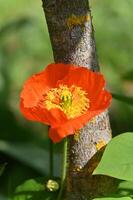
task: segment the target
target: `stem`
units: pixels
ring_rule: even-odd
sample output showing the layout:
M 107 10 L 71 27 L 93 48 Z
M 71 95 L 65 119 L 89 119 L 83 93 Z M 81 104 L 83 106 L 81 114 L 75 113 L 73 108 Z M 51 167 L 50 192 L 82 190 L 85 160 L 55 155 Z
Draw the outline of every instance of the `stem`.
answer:
M 61 183 L 59 194 L 57 198 L 57 200 L 61 200 L 64 188 L 65 181 L 67 168 L 67 138 L 65 138 L 63 142 L 64 142 L 63 145 L 63 155 L 62 168 Z
M 50 172 L 50 177 L 53 177 L 53 144 L 51 140 L 50 139 L 49 148 L 50 146 L 49 151 L 49 159 L 50 171 L 49 174 Z

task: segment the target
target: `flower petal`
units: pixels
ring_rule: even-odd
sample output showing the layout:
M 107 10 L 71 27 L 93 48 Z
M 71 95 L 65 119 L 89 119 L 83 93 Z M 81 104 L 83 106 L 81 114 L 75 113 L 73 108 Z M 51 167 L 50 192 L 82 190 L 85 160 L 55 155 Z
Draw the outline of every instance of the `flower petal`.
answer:
M 72 71 L 67 75 L 63 78 L 65 79 L 61 82 L 69 86 L 75 85 L 82 88 L 84 90 L 88 92 L 90 96 L 93 95 L 94 95 L 94 91 L 96 92 L 95 95 L 96 94 L 104 87 L 105 83 L 105 81 L 103 75 L 97 72 L 93 72 L 90 70 L 84 67 L 80 67 L 78 68 L 74 67 Z
M 65 78 L 64 77 L 68 74 L 73 70 L 73 65 L 69 64 L 58 63 L 56 64 L 53 63 L 53 64 L 48 65 L 45 70 L 45 73 L 47 78 L 50 83 L 55 86 L 56 82 L 61 80 Z
M 49 131 L 49 136 L 54 143 L 60 142 L 63 138 L 63 136 L 58 134 L 57 129 L 55 128 L 50 128 Z M 65 137 L 65 136 L 64 135 L 64 137 Z
M 50 128 L 49 131 L 49 136 L 54 143 L 60 142 L 62 139 L 69 135 L 73 135 L 74 134 L 73 129 L 72 127 L 72 130 L 70 126 L 69 129 L 67 125 L 67 129 L 62 129 L 60 126 L 56 128 Z
M 103 110 L 109 107 L 110 104 L 112 99 L 112 95 L 106 90 L 102 90 L 97 94 L 98 95 L 94 97 L 96 98 L 92 98 L 91 101 L 90 110 L 96 110 L 103 109 Z
M 73 65 L 67 65 L 59 63 L 60 64 L 52 64 L 48 65 L 46 69 L 39 73 L 34 75 L 30 78 L 27 80 L 21 93 L 20 96 L 23 100 L 24 106 L 27 107 L 32 107 L 37 105 L 37 104 L 46 92 L 50 89 L 55 87 L 57 82 L 58 81 L 62 79 L 68 74 L 69 70 L 71 70 L 72 66 Z
M 112 97 L 109 92 L 105 91 L 102 91 L 101 95 L 96 104 L 91 107 L 86 113 L 77 118 L 76 118 L 69 120 L 68 120 L 63 124 L 58 127 L 54 128 L 56 129 L 51 129 L 49 133 L 50 138 L 54 141 L 52 142 L 60 142 L 63 138 L 67 136 L 72 135 L 74 134 L 76 130 L 80 129 L 86 124 L 94 117 L 98 115 L 108 108 L 110 104 Z
M 87 68 L 74 66 L 73 65 L 58 63 L 60 64 L 52 64 L 48 65 L 46 69 L 38 74 L 31 77 L 25 84 L 23 89 L 21 93 L 20 104 L 20 108 L 22 112 L 26 118 L 33 121 L 37 121 L 52 126 L 49 130 L 49 135 L 51 139 L 55 142 L 59 142 L 63 138 L 67 136 L 76 133 L 74 132 L 83 127 L 88 121 L 108 108 L 112 98 L 109 92 L 104 89 L 105 81 L 103 75 L 99 73 L 90 71 Z M 50 89 L 57 88 L 61 84 L 66 85 L 69 87 L 73 85 L 80 87 L 86 92 L 88 97 L 90 101 L 90 106 L 86 112 L 80 116 L 72 119 L 68 119 L 64 113 L 64 112 L 56 108 L 51 109 L 47 110 L 44 105 L 44 96 Z
M 42 99 L 44 93 L 48 91 L 50 87 L 50 85 L 47 80 L 45 76 L 45 72 L 44 71 L 40 73 L 33 76 L 29 79 L 27 81 L 24 86 L 22 91 L 20 95 L 21 100 L 23 100 L 23 102 L 24 106 L 28 108 L 28 107 L 32 107 L 31 108 L 37 105 L 37 104 L 40 100 L 41 99 Z
M 65 122 L 67 119 L 64 113 L 58 109 L 51 109 L 49 112 L 47 109 L 43 108 L 39 105 L 38 105 L 35 107 L 25 107 L 22 100 L 21 99 L 20 105 L 20 109 L 24 116 L 28 119 L 33 121 L 37 121 L 43 123 L 43 124 L 52 125 L 52 127 L 54 127 L 58 126 L 62 123 L 66 123 Z

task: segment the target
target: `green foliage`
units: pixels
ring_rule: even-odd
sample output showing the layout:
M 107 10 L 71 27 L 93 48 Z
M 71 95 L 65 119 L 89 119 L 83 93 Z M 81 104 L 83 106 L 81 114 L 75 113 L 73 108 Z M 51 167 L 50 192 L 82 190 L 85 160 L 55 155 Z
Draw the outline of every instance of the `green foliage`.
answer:
M 50 167 L 49 166 L 49 152 L 43 148 L 36 145 L 36 146 L 32 144 L 28 143 L 13 143 L 5 141 L 0 141 L 0 152 L 2 152 L 8 155 L 32 168 L 40 173 L 45 175 L 48 174 L 49 174 Z M 60 173 L 57 171 L 61 168 L 58 165 L 57 161 L 59 161 L 59 158 L 57 154 L 54 154 L 55 159 L 56 161 L 54 166 L 57 173 Z M 4 168 L 6 166 L 3 166 L 3 170 Z
M 26 25 L 30 25 L 32 21 L 33 20 L 31 20 L 28 18 L 23 18 L 19 19 L 15 21 L 13 21 L 3 25 L 4 26 L 0 28 L 0 37 L 3 37 L 1 36 L 5 37 L 7 33 L 8 34 L 12 34 L 11 33 L 25 27 Z
M 2 175 L 4 171 L 7 164 L 8 163 L 3 163 L 5 164 L 0 164 L 0 177 Z
M 112 92 L 112 97 L 117 100 L 121 101 L 130 105 L 133 105 L 133 97 L 129 97 L 117 94 L 113 93 Z
M 133 181 L 133 133 L 123 133 L 125 134 L 121 134 L 118 136 L 114 137 L 111 141 L 107 146 L 104 153 L 102 158 L 98 166 L 94 171 L 93 173 L 94 175 L 99 174 L 101 174 L 111 176 L 120 179 L 129 181 Z
M 126 72 L 122 77 L 124 80 L 133 81 L 133 70 Z
M 133 182 L 131 181 L 120 181 L 120 183 L 118 185 L 117 190 L 117 194 L 115 195 L 120 196 L 128 196 L 133 197 Z
M 100 162 L 96 169 L 94 170 L 93 175 L 97 175 L 100 174 L 109 176 L 121 179 L 118 183 L 116 190 L 116 193 L 112 194 L 108 194 L 108 197 L 101 198 L 97 198 L 94 200 L 104 200 L 123 199 L 132 199 L 133 197 L 133 149 L 133 133 L 127 132 L 129 133 L 124 133 L 119 135 L 119 136 L 114 137 L 107 146 Z M 120 181 L 122 180 L 127 180 L 125 181 Z
M 34 145 L 23 143 L 13 143 L 4 141 L 0 141 L 0 151 L 1 151 L 22 162 L 23 163 L 24 163 L 43 174 L 48 174 L 49 172 L 49 161 L 48 163 L 49 156 L 47 151 L 42 148 L 38 147 Z
M 2 165 L 0 168 L 0 200 L 9 200 L 13 195 L 16 200 L 38 200 L 56 198 L 56 194 L 41 189 L 46 185 L 42 182 L 33 178 L 41 176 L 48 176 L 49 172 L 49 142 L 47 136 L 47 129 L 45 126 L 27 121 L 20 115 L 19 106 L 19 94 L 25 80 L 32 74 L 41 70 L 49 63 L 53 62 L 52 50 L 43 12 L 41 5 L 41 1 L 23 0 L 0 0 L 0 22 L 1 26 L 0 31 L 0 159 L 0 163 L 7 163 L 6 167 Z M 130 97 L 132 93 L 132 54 L 133 48 L 132 44 L 133 36 L 132 38 L 133 27 L 131 26 L 133 17 L 133 0 L 114 0 L 110 1 L 104 0 L 101 1 L 93 0 L 92 3 L 93 20 L 96 31 L 96 39 L 98 52 L 102 71 L 106 76 L 107 81 L 111 91 L 115 91 L 114 98 L 124 102 L 123 104 L 114 100 L 111 112 L 111 117 L 113 132 L 121 132 L 133 130 L 133 124 L 131 122 L 133 111 L 131 106 L 128 106 L 128 104 L 132 105 L 132 97 L 125 98 L 125 94 Z M 133 191 L 132 182 L 128 182 L 122 181 L 118 187 L 118 193 L 121 197 L 130 195 Z M 54 175 L 60 175 L 59 159 L 60 145 L 55 145 L 54 148 L 58 155 L 54 155 Z M 112 163 L 112 157 L 107 158 Z M 115 167 L 117 163 L 113 163 Z M 24 182 L 28 179 L 32 180 Z M 127 86 L 127 81 L 129 82 Z
M 47 190 L 46 183 L 48 181 L 43 178 L 37 178 L 35 179 L 31 179 L 26 181 L 21 185 L 17 187 L 13 197 L 12 200 L 41 200 L 41 199 L 48 200 L 55 200 L 57 195 L 57 192 L 51 192 Z
M 101 66 L 103 66 L 107 73 L 108 79 L 108 81 L 114 85 L 115 85 L 115 88 L 121 87 L 121 85 L 116 85 L 116 81 L 120 83 L 121 81 L 119 78 L 121 75 L 130 70 L 132 70 L 132 63 L 130 62 L 132 57 L 132 53 L 133 45 L 132 47 L 133 37 L 132 38 L 133 27 L 131 26 L 132 22 L 132 19 L 133 15 L 132 11 L 133 5 L 133 1 L 131 0 L 124 1 L 118 0 L 107 1 L 105 0 L 100 1 L 96 0 L 92 1 L 92 9 L 94 18 L 94 22 L 96 29 L 96 33 L 97 45 L 100 59 L 101 63 Z M 114 78 L 113 82 L 112 78 Z
M 110 197 L 106 197 L 102 198 L 96 198 L 92 200 L 132 200 L 132 198 L 128 197 L 120 197 L 116 198 Z

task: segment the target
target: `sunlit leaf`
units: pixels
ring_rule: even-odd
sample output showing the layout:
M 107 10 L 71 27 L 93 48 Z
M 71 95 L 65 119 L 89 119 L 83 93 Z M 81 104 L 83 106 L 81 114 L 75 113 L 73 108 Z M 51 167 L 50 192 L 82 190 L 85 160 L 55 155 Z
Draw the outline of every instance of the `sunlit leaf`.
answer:
M 46 181 L 47 183 L 46 179 L 42 178 L 38 178 L 36 179 L 31 179 L 26 181 L 21 185 L 17 187 L 13 197 L 12 200 L 26 200 L 30 199 L 31 200 L 55 200 L 58 192 L 51 192 L 47 190 L 46 185 Z
M 121 181 L 118 185 L 117 189 L 118 187 L 118 194 L 122 196 L 129 196 L 133 197 L 133 182 L 131 181 Z
M 111 141 L 107 146 L 104 153 L 102 158 L 98 166 L 94 171 L 94 175 L 98 174 L 102 174 L 114 177 L 120 179 L 129 181 L 133 181 L 133 133 L 129 132 L 127 133 L 121 134 L 118 136 L 114 137 Z
M 112 197 L 106 197 L 102 198 L 96 198 L 92 200 L 132 200 L 132 198 L 128 197 L 120 197 L 116 198 Z

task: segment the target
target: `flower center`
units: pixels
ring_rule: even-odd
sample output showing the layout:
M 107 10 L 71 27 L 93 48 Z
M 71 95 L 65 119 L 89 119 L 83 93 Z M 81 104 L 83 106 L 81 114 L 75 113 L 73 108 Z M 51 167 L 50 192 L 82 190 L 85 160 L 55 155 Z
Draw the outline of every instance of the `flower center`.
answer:
M 69 88 L 65 85 L 59 85 L 59 87 L 58 88 L 54 88 L 48 91 L 48 92 L 45 97 L 44 104 L 45 102 L 45 107 L 49 110 L 53 108 L 57 108 L 64 112 L 66 115 L 68 119 L 72 119 L 79 116 L 87 111 L 88 108 L 90 107 L 89 102 L 90 102 L 88 98 L 87 97 L 87 93 L 79 87 L 75 86 L 74 85 Z

